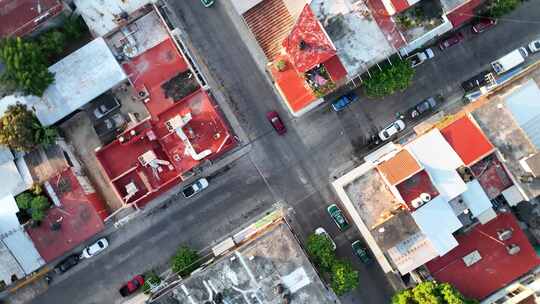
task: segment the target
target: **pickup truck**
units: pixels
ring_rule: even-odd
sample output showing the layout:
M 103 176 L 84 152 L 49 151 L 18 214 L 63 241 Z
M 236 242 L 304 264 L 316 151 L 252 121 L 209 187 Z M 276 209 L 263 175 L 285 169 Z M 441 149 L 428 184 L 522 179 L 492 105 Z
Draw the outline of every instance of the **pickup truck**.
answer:
M 428 59 L 434 58 L 434 54 L 433 49 L 429 48 L 425 50 L 415 53 L 415 54 L 408 57 L 407 60 L 409 60 L 413 68 L 418 66 Z

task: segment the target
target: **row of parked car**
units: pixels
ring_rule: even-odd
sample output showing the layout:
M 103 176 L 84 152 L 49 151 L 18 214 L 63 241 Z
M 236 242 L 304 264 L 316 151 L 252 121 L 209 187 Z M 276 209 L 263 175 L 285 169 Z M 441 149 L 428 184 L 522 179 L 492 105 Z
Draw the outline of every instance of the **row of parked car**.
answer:
M 327 212 L 338 227 L 340 231 L 344 231 L 350 227 L 348 221 L 339 207 L 335 204 L 331 204 L 331 205 L 327 207 Z M 360 261 L 367 265 L 372 264 L 373 260 L 369 253 L 367 249 L 360 240 L 355 240 L 351 245 L 352 250 L 355 255 L 360 259 Z M 337 250 L 337 247 L 331 236 L 329 234 L 323 227 L 319 227 L 313 232 L 317 235 L 321 235 L 327 238 L 331 242 L 333 250 Z

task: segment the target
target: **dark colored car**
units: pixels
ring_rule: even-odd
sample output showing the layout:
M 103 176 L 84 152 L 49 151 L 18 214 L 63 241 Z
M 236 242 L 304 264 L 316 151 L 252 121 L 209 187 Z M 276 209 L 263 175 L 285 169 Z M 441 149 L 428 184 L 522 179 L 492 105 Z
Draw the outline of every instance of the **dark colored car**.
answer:
M 73 267 L 78 264 L 80 258 L 79 255 L 74 254 L 69 256 L 60 262 L 54 269 L 56 273 L 63 273 L 67 271 Z
M 464 37 L 462 33 L 456 33 L 451 36 L 445 39 L 439 44 L 439 48 L 442 50 L 444 50 L 453 46 L 460 43 L 462 40 L 463 42 Z
M 279 115 L 276 111 L 271 111 L 266 114 L 266 116 L 269 121 L 273 127 L 279 135 L 282 135 L 286 133 L 286 128 Z
M 336 204 L 333 204 L 327 207 L 327 211 L 334 221 L 340 230 L 346 230 L 349 226 L 349 224 L 343 213 Z
M 437 103 L 436 99 L 434 97 L 430 97 L 420 102 L 420 103 L 414 106 L 410 113 L 411 118 L 415 118 L 420 116 L 428 112 L 436 107 Z
M 478 90 L 481 86 L 482 87 L 486 86 L 490 84 L 493 78 L 490 71 L 483 71 L 467 80 L 462 83 L 461 85 L 465 92 L 469 92 Z
M 497 23 L 496 19 L 492 19 L 485 18 L 478 20 L 472 27 L 472 32 L 478 34 L 483 32 L 495 26 Z
M 373 261 L 369 254 L 367 249 L 362 244 L 359 240 L 357 240 L 351 244 L 353 252 L 362 262 L 363 263 L 367 265 L 371 264 Z
M 120 293 L 122 297 L 126 297 L 132 294 L 144 285 L 144 277 L 141 275 L 135 275 L 131 280 L 126 283 L 119 289 L 119 293 Z
M 359 99 L 359 98 L 354 92 L 350 92 L 342 96 L 333 102 L 332 102 L 331 106 L 334 111 L 338 112 L 342 110 L 348 106 L 350 104 L 355 101 Z

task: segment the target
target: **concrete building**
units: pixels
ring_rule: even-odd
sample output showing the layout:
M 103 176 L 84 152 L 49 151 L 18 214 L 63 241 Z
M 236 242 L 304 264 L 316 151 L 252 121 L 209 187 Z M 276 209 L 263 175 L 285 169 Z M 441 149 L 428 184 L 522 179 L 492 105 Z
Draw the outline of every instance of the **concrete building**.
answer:
M 259 304 L 283 303 L 286 298 L 291 303 L 314 303 L 327 304 L 339 302 L 337 298 L 331 294 L 320 279 L 297 240 L 286 223 L 279 221 L 269 226 L 246 242 L 234 249 L 222 255 L 210 264 L 202 269 L 194 271 L 188 278 L 180 281 L 175 289 L 167 295 L 159 298 L 157 303 L 184 303 L 200 303 L 207 302 L 236 304 L 261 303 Z
M 495 146 L 482 131 L 471 115 L 465 115 L 439 125 L 402 146 L 390 143 L 368 156 L 365 163 L 334 182 L 333 186 L 385 272 L 395 272 L 404 276 L 408 274 L 417 280 L 434 278 L 442 282 L 450 282 L 469 298 L 483 299 L 530 272 L 540 265 L 540 260 L 509 208 L 518 204 L 524 198 L 516 195 L 520 190 L 520 185 L 516 184 L 512 169 L 501 158 Z

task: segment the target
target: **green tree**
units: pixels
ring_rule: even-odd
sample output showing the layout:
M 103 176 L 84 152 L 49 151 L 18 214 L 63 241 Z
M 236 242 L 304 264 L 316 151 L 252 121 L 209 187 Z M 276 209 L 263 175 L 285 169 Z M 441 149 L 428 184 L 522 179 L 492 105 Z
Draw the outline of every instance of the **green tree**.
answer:
M 19 36 L 15 38 L 6 38 L 0 41 L 0 59 L 5 65 L 5 70 L 1 76 L 0 81 L 9 86 L 13 86 L 23 91 L 24 93 L 42 96 L 47 87 L 54 82 L 54 76 L 47 68 L 47 60 L 41 48 L 34 42 L 22 40 Z
M 337 295 L 342 295 L 358 287 L 359 282 L 359 278 L 358 271 L 354 270 L 351 263 L 347 261 L 342 261 L 340 260 L 335 262 L 332 266 L 332 282 L 331 284 L 332 288 Z
M 40 35 L 38 39 L 39 42 L 39 46 L 44 54 L 49 57 L 56 55 L 58 55 L 62 53 L 65 47 L 66 41 L 66 35 L 58 30 L 52 30 L 47 32 Z
M 31 203 L 34 196 L 32 193 L 28 192 L 23 192 L 15 197 L 15 198 L 18 208 L 23 210 L 32 208 L 31 207 Z
M 489 0 L 485 5 L 485 12 L 486 13 L 482 14 L 492 18 L 498 18 L 509 13 L 518 7 L 522 0 Z
M 378 70 L 371 75 L 371 77 L 366 79 L 363 83 L 366 95 L 373 98 L 378 98 L 390 95 L 396 92 L 405 90 L 410 84 L 415 73 L 415 71 L 411 66 L 409 62 L 405 60 L 394 60 L 391 65 L 389 64 L 382 67 L 382 70 Z
M 434 281 L 425 281 L 412 288 L 403 290 L 394 295 L 392 299 L 392 304 L 475 304 L 479 302 L 475 300 L 467 299 L 452 286 L 447 283 L 438 283 Z
M 176 255 L 172 258 L 172 270 L 176 273 L 183 277 L 189 275 L 193 271 L 198 268 L 200 264 L 199 261 L 199 257 L 198 253 L 194 250 L 186 246 L 181 246 L 177 251 Z
M 43 127 L 39 122 L 33 112 L 27 109 L 26 105 L 18 103 L 17 104 L 8 106 L 7 110 L 1 118 L 0 116 L 0 144 L 9 146 L 11 148 L 21 151 L 29 151 L 40 145 L 48 145 L 53 143 L 58 134 L 55 128 L 49 127 Z
M 336 259 L 332 243 L 328 238 L 323 235 L 312 234 L 308 237 L 307 244 L 307 250 L 309 255 L 313 258 L 315 263 L 322 268 L 322 270 L 328 271 L 331 270 L 333 264 L 335 263 Z
M 82 37 L 85 30 L 86 30 L 84 22 L 80 16 L 72 15 L 73 16 L 66 17 L 62 26 L 62 28 L 68 39 L 72 40 L 76 40 Z

